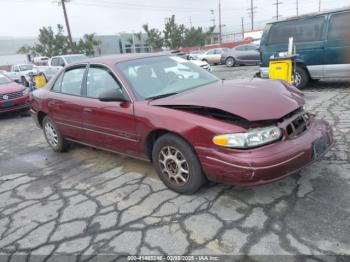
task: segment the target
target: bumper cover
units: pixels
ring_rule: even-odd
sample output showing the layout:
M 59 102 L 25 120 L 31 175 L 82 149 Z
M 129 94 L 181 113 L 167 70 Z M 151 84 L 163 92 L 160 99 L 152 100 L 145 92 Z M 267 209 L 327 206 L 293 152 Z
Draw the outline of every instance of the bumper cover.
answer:
M 28 95 L 21 97 L 10 100 L 4 101 L 0 101 L 0 113 L 5 113 L 19 111 L 25 111 L 30 109 L 30 104 L 29 95 Z
M 282 140 L 273 144 L 250 150 L 238 150 L 207 148 L 196 148 L 202 163 L 203 169 L 209 179 L 214 181 L 243 186 L 249 186 L 265 184 L 278 180 L 295 173 L 304 167 L 319 159 L 328 152 L 334 143 L 332 130 L 328 123 L 322 120 L 314 120 L 306 132 L 295 138 L 291 139 Z M 314 144 L 320 137 L 325 137 L 327 142 L 325 150 L 320 154 L 315 157 Z

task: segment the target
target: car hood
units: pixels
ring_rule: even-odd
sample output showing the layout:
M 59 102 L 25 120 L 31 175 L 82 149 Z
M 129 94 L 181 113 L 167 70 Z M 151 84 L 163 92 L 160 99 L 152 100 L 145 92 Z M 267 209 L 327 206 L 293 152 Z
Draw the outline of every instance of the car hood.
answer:
M 24 88 L 23 86 L 16 83 L 14 82 L 10 82 L 12 83 L 0 85 L 0 95 L 9 94 L 7 93 L 17 92 L 23 90 L 24 90 Z
M 304 105 L 303 93 L 294 87 L 277 80 L 266 80 L 255 78 L 251 80 L 237 81 L 219 81 L 172 96 L 156 100 L 149 102 L 154 106 L 189 106 L 218 109 L 245 119 L 249 121 L 275 120 L 279 119 Z

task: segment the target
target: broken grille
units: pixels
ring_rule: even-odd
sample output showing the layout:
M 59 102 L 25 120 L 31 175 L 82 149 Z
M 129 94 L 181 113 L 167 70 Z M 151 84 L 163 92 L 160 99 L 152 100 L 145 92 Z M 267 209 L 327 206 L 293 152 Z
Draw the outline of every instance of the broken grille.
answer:
M 310 124 L 311 118 L 312 116 L 308 113 L 303 112 L 303 113 L 297 115 L 290 120 L 289 121 L 285 128 L 287 134 L 289 138 L 293 138 L 298 136 L 300 135 L 307 130 Z

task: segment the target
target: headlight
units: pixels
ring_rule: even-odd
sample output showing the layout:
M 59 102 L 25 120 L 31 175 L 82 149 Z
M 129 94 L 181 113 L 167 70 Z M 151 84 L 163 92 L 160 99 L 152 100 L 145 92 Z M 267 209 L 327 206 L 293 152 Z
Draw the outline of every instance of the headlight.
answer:
M 27 88 L 22 91 L 23 95 L 28 95 L 30 93 L 30 89 L 28 88 Z
M 255 147 L 267 144 L 280 139 L 282 135 L 281 129 L 277 127 L 273 126 L 272 127 L 260 128 L 252 129 L 248 131 L 243 133 L 227 134 L 215 136 L 213 139 L 214 144 L 221 146 L 234 148 L 238 148 L 242 149 Z

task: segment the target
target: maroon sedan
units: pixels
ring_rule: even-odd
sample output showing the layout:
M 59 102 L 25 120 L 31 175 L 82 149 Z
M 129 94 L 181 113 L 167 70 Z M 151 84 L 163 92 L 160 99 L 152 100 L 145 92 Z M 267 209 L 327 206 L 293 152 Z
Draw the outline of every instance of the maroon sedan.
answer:
M 292 174 L 313 161 L 319 159 L 326 153 L 333 143 L 332 129 L 327 122 L 315 119 L 313 115 L 303 110 L 304 103 L 303 94 L 295 88 L 283 82 L 257 79 L 245 81 L 223 81 L 193 64 L 176 56 L 136 54 L 138 55 L 121 55 L 94 59 L 68 66 L 44 88 L 33 93 L 32 112 L 34 119 L 43 130 L 48 143 L 56 151 L 66 151 L 69 142 L 75 142 L 145 160 L 152 162 L 161 180 L 174 191 L 187 194 L 193 193 L 200 188 L 207 179 L 237 185 L 257 185 L 272 182 Z
M 17 111 L 26 113 L 30 109 L 29 94 L 29 89 L 21 85 L 14 82 L 5 75 L 0 73 L 0 114 L 4 113 Z

